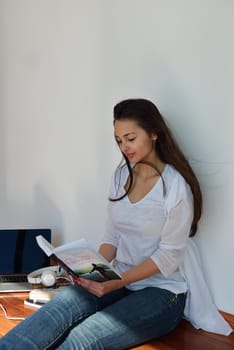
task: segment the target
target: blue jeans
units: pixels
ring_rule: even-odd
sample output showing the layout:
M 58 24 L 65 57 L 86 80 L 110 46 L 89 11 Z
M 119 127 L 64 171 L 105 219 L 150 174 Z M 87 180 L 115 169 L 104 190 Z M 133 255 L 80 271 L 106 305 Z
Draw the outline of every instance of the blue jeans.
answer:
M 185 294 L 174 294 L 166 290 L 158 288 L 147 288 L 137 291 L 131 291 L 125 288 L 113 292 L 101 298 L 96 297 L 79 286 L 73 285 L 63 289 L 56 297 L 23 321 L 1 339 L 0 340 L 0 350 L 46 350 L 50 349 L 67 350 L 118 350 L 130 348 L 149 340 L 162 336 L 173 330 L 179 323 L 182 319 L 186 296 Z

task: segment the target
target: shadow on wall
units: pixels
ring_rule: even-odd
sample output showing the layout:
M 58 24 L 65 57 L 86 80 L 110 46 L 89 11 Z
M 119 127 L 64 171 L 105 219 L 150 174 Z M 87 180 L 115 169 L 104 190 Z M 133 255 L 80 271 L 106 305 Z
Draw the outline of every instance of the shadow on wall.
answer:
M 62 240 L 62 234 L 64 227 L 62 218 L 62 214 L 50 197 L 48 193 L 41 184 L 34 185 L 34 191 L 35 205 L 33 209 L 36 216 L 36 222 L 40 225 L 46 226 L 52 229 L 52 239 L 53 245 L 57 246 L 57 245 L 61 244 Z
M 1 25 L 3 16 L 1 9 L 1 4 L 0 6 L 0 48 L 1 52 L 0 71 L 1 80 L 0 81 L 0 226 L 2 226 L 6 212 L 7 208 L 6 185 L 6 160 L 5 137 L 5 128 L 3 116 L 6 115 L 5 106 L 5 102 L 7 95 L 6 91 L 6 87 L 4 83 L 6 80 L 4 70 L 4 55 L 3 26 Z
M 8 208 L 7 198 L 6 191 L 6 168 L 5 153 L 6 155 L 5 148 L 4 128 L 4 124 L 2 118 L 0 120 L 0 165 L 1 163 L 0 170 L 0 226 L 4 225 L 4 219 L 6 215 Z M 2 106 L 0 110 L 0 115 L 2 115 Z M 1 86 L 0 88 L 0 96 L 1 94 Z

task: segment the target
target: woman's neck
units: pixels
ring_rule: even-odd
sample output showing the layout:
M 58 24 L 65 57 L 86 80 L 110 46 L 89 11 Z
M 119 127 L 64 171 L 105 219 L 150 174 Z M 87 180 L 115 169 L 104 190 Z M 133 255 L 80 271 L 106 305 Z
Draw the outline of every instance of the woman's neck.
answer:
M 165 167 L 165 163 L 164 163 L 159 160 L 153 162 L 147 161 L 143 161 L 143 160 L 137 163 L 136 163 L 133 169 L 133 172 L 138 176 L 146 179 L 158 176 L 160 176 L 163 171 L 164 167 Z

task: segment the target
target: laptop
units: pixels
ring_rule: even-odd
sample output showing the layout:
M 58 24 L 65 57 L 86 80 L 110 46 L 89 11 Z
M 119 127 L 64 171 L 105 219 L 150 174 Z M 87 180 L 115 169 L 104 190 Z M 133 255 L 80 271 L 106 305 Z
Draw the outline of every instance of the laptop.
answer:
M 0 292 L 16 292 L 29 291 L 33 289 L 32 284 L 28 283 L 27 278 L 28 273 L 33 271 L 50 265 L 50 260 L 38 245 L 36 239 L 36 235 L 42 235 L 51 243 L 51 229 L 0 229 Z

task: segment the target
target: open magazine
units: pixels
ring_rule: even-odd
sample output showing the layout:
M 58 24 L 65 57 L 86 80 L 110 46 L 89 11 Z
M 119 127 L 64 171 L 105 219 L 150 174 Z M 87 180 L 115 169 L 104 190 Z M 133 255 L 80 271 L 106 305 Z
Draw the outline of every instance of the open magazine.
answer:
M 70 243 L 65 244 L 55 248 L 42 236 L 40 235 L 35 237 L 38 244 L 45 254 L 50 257 L 57 261 L 58 265 L 62 266 L 73 278 L 81 277 L 94 280 L 100 282 L 115 279 L 121 279 L 121 277 L 118 273 L 107 260 L 94 250 L 85 239 L 76 240 Z

